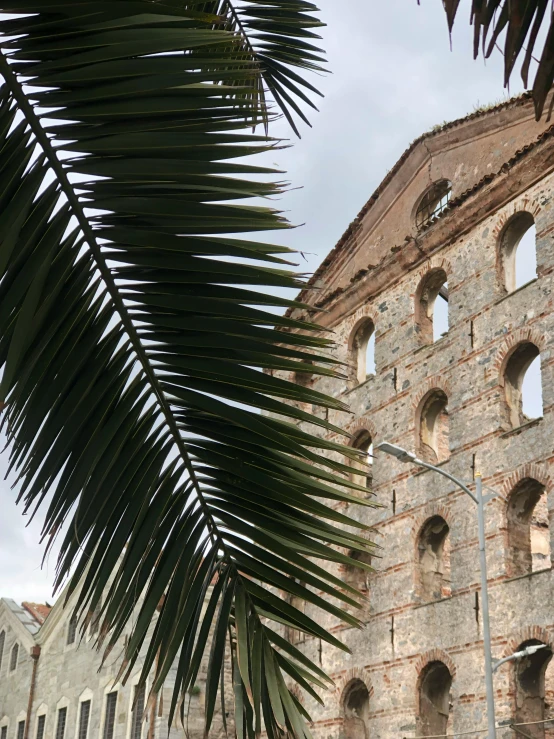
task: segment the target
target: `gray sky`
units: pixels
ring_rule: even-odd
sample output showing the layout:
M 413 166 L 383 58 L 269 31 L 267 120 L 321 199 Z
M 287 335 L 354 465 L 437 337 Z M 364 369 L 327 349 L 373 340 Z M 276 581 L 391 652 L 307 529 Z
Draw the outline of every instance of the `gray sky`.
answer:
M 477 106 L 506 98 L 502 84 L 502 60 L 498 56 L 484 64 L 482 60 L 473 62 L 471 52 L 471 31 L 467 22 L 468 1 L 462 2 L 451 53 L 444 14 L 439 0 L 423 0 L 419 8 L 415 0 L 388 0 L 384 2 L 361 0 L 320 0 L 323 18 L 328 24 L 323 41 L 333 74 L 318 80 L 325 97 L 320 103 L 320 113 L 311 115 L 313 129 L 303 128 L 303 139 L 287 151 L 275 152 L 271 160 L 288 172 L 287 177 L 297 189 L 287 193 L 280 203 L 292 222 L 305 224 L 302 228 L 279 234 L 274 238 L 306 253 L 301 270 L 312 271 L 338 239 L 385 175 L 412 140 L 436 124 L 464 116 Z M 42 551 L 38 544 L 40 521 L 25 529 L 25 521 L 15 507 L 15 495 L 6 483 L 0 483 L 0 596 L 31 600 L 49 600 L 55 562 L 40 570 Z M 273 135 L 289 136 L 285 124 L 278 124 Z M 520 93 L 521 88 L 516 74 L 510 94 Z M 8 460 L 5 454 L 0 459 L 2 477 Z

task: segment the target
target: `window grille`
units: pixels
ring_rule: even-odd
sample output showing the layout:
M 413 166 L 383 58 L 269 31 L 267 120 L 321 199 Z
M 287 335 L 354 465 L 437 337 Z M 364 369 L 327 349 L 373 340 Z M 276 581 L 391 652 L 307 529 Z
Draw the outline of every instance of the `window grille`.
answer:
M 131 734 L 130 739 L 141 739 L 142 729 L 142 723 L 145 701 L 145 685 L 139 688 L 135 688 L 134 698 L 132 711 Z
M 36 737 L 36 739 L 43 739 L 44 735 L 46 715 L 44 714 L 38 717 Z
M 65 730 L 67 714 L 67 708 L 66 707 L 58 709 L 58 715 L 56 732 L 55 739 L 64 739 Z
M 91 700 L 81 702 L 80 707 L 78 738 L 76 739 L 86 739 L 87 737 L 89 718 L 90 714 Z
M 452 187 L 451 183 L 446 180 L 442 180 L 433 184 L 427 191 L 422 198 L 418 206 L 416 214 L 416 225 L 419 230 L 429 225 L 436 219 L 440 217 L 447 207 L 450 200 Z
M 16 670 L 18 661 L 19 645 L 16 643 L 12 648 L 10 664 L 10 671 L 13 671 L 12 672 Z
M 106 700 L 105 717 L 104 724 L 103 739 L 113 739 L 114 733 L 115 716 L 117 697 L 117 690 L 108 694 Z
M 23 721 L 18 722 L 17 737 L 17 739 L 23 739 L 25 730 L 25 720 L 21 720 Z
M 0 732 L 0 739 L 7 739 L 7 728 L 9 728 L 5 725 L 6 726 L 2 726 Z
M 3 656 L 5 641 L 5 631 L 0 632 L 0 670 L 2 665 Z
M 77 627 L 77 618 L 74 614 L 69 621 L 67 637 L 67 645 L 70 645 L 74 643 L 76 639 Z

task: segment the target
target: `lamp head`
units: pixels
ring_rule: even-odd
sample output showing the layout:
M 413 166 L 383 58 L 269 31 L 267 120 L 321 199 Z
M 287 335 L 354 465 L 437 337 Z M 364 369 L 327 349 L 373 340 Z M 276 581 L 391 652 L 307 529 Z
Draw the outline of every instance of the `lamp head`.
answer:
M 402 462 L 412 462 L 416 459 L 416 455 L 394 444 L 387 442 L 381 442 L 377 447 L 377 449 L 396 458 Z

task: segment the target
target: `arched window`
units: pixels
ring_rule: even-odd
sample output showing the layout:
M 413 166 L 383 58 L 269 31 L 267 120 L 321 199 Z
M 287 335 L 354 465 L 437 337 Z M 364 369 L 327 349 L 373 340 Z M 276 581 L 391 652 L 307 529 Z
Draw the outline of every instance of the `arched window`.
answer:
M 66 640 L 67 645 L 71 645 L 75 643 L 77 630 L 77 618 L 76 614 L 73 614 L 70 619 L 68 626 L 67 637 L 67 642 Z
M 448 180 L 443 179 L 432 184 L 427 190 L 421 198 L 417 206 L 415 219 L 417 229 L 422 230 L 430 225 L 443 214 L 447 207 L 451 197 L 452 185 Z
M 418 732 L 420 736 L 431 736 L 444 735 L 448 733 L 449 721 L 451 714 L 451 694 L 452 676 L 444 663 L 439 661 L 433 661 L 424 668 L 420 677 L 419 690 L 419 701 Z
M 3 657 L 5 642 L 5 632 L 3 629 L 0 633 L 0 670 L 2 666 Z
M 19 646 L 16 642 L 12 648 L 10 660 L 10 673 L 16 670 L 18 663 L 19 650 Z
M 535 739 L 545 739 L 545 726 L 542 722 L 546 718 L 545 703 L 545 679 L 548 666 L 552 658 L 552 651 L 550 647 L 546 647 L 525 658 L 514 663 L 516 691 L 515 700 L 515 724 L 526 724 L 520 728 L 527 734 Z M 528 646 L 540 644 L 538 640 L 530 640 L 520 645 L 518 651 Z
M 368 319 L 356 328 L 354 337 L 351 343 L 351 357 L 353 376 L 353 380 L 358 384 L 363 383 L 369 377 L 375 374 L 376 369 L 375 362 L 375 327 L 372 321 Z
M 355 679 L 346 687 L 343 700 L 344 714 L 344 739 L 369 739 L 369 693 L 367 688 L 363 681 Z
M 363 453 L 360 462 L 352 461 L 351 466 L 356 470 L 360 471 L 352 474 L 352 481 L 357 484 L 365 487 L 371 490 L 373 477 L 372 471 L 373 459 L 373 443 L 372 438 L 369 432 L 364 430 L 358 434 L 353 443 L 353 447 Z
M 344 582 L 362 592 L 368 592 L 369 588 L 369 572 L 354 565 L 348 565 L 345 567 L 344 578 Z M 351 550 L 348 554 L 348 556 L 355 560 L 367 565 L 372 565 L 372 556 L 366 552 Z
M 447 523 L 442 517 L 437 515 L 429 519 L 422 528 L 418 540 L 418 559 L 417 588 L 418 594 L 423 601 L 432 601 L 447 597 L 451 595 L 450 546 L 449 527 Z
M 511 492 L 508 501 L 507 513 L 509 556 L 511 565 L 511 575 L 518 576 L 551 567 L 550 535 L 546 492 L 544 486 L 536 480 L 531 478 L 527 478 L 520 481 Z
M 448 399 L 444 391 L 437 389 L 430 392 L 421 403 L 418 415 L 418 440 L 419 452 L 423 459 L 432 463 L 441 462 L 449 458 L 449 430 Z
M 443 269 L 437 269 L 432 271 L 423 278 L 416 292 L 415 307 L 416 331 L 419 335 L 421 341 L 424 345 L 434 343 L 447 333 L 449 328 L 448 307 L 449 294 L 448 290 L 447 275 Z
M 508 421 L 512 428 L 516 428 L 534 418 L 542 417 L 542 385 L 540 363 L 540 352 L 536 345 L 530 342 L 526 342 L 517 346 L 510 355 L 505 367 L 503 380 L 505 394 L 506 410 Z
M 500 240 L 500 261 L 504 286 L 507 292 L 512 292 L 537 277 L 536 242 L 536 229 L 533 217 L 529 212 L 520 212 L 511 218 L 504 230 Z

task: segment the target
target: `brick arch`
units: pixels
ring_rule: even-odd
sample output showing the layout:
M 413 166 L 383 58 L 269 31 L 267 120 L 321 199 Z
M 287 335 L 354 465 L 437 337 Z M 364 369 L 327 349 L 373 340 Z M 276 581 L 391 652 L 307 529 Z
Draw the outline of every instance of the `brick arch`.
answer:
M 511 355 L 518 345 L 531 342 L 536 345 L 541 355 L 547 342 L 547 336 L 533 328 L 521 328 L 512 332 L 498 349 L 492 365 L 492 372 L 499 378 L 499 384 L 503 385 L 503 376 L 505 367 Z
M 499 213 L 496 219 L 496 222 L 492 230 L 492 234 L 497 241 L 500 238 L 505 227 L 512 218 L 519 213 L 524 212 L 528 212 L 535 220 L 542 208 L 537 199 L 529 197 L 527 194 L 517 198 Z
M 373 442 L 376 438 L 376 429 L 372 421 L 366 418 L 360 418 L 362 419 L 357 419 L 347 426 L 345 430 L 351 437 L 348 446 L 353 446 L 356 438 L 361 431 L 368 431 Z
M 419 697 L 419 687 L 423 670 L 432 662 L 439 661 L 445 664 L 454 680 L 456 673 L 456 668 L 455 664 L 448 653 L 443 650 L 438 648 L 435 648 L 420 655 L 415 662 L 415 666 L 417 677 L 417 697 Z
M 377 331 L 377 324 L 374 307 L 370 305 L 364 305 L 355 312 L 354 316 L 350 319 L 349 323 L 352 322 L 352 325 L 347 325 L 347 335 L 348 333 L 347 349 L 349 353 L 353 351 L 353 343 L 356 335 L 361 326 L 367 322 L 371 322 L 373 324 L 375 332 Z
M 367 688 L 370 700 L 374 694 L 374 690 L 370 676 L 369 670 L 365 667 L 353 667 L 341 674 L 335 683 L 336 687 L 334 692 L 341 714 L 343 711 L 343 700 L 346 690 L 351 683 L 356 680 L 360 680 Z
M 423 266 L 416 271 L 413 276 L 413 292 L 412 296 L 413 298 L 421 282 L 430 272 L 441 269 L 446 273 L 447 277 L 449 277 L 454 274 L 454 271 L 451 263 L 447 258 L 436 255 L 425 262 Z
M 552 489 L 553 481 L 545 465 L 534 462 L 532 463 L 527 463 L 518 468 L 505 478 L 500 487 L 499 490 L 507 499 L 512 491 L 522 480 L 530 478 L 536 480 L 543 485 L 547 491 Z
M 450 383 L 442 376 L 435 376 L 426 379 L 424 383 L 419 388 L 412 398 L 412 409 L 414 413 L 418 411 L 423 401 L 424 401 L 431 391 L 436 390 L 442 390 L 450 398 Z
M 537 640 L 548 645 L 554 652 L 554 641 L 552 635 L 543 627 L 536 625 L 531 625 L 522 628 L 509 637 L 506 644 L 503 656 L 507 657 L 514 653 L 519 647 L 523 643 L 530 640 Z
M 436 501 L 432 501 L 424 506 L 418 513 L 412 526 L 411 533 L 412 539 L 417 552 L 417 542 L 421 531 L 426 522 L 431 518 L 435 516 L 440 516 L 446 521 L 451 531 L 453 522 L 451 512 L 448 507 L 441 503 Z

